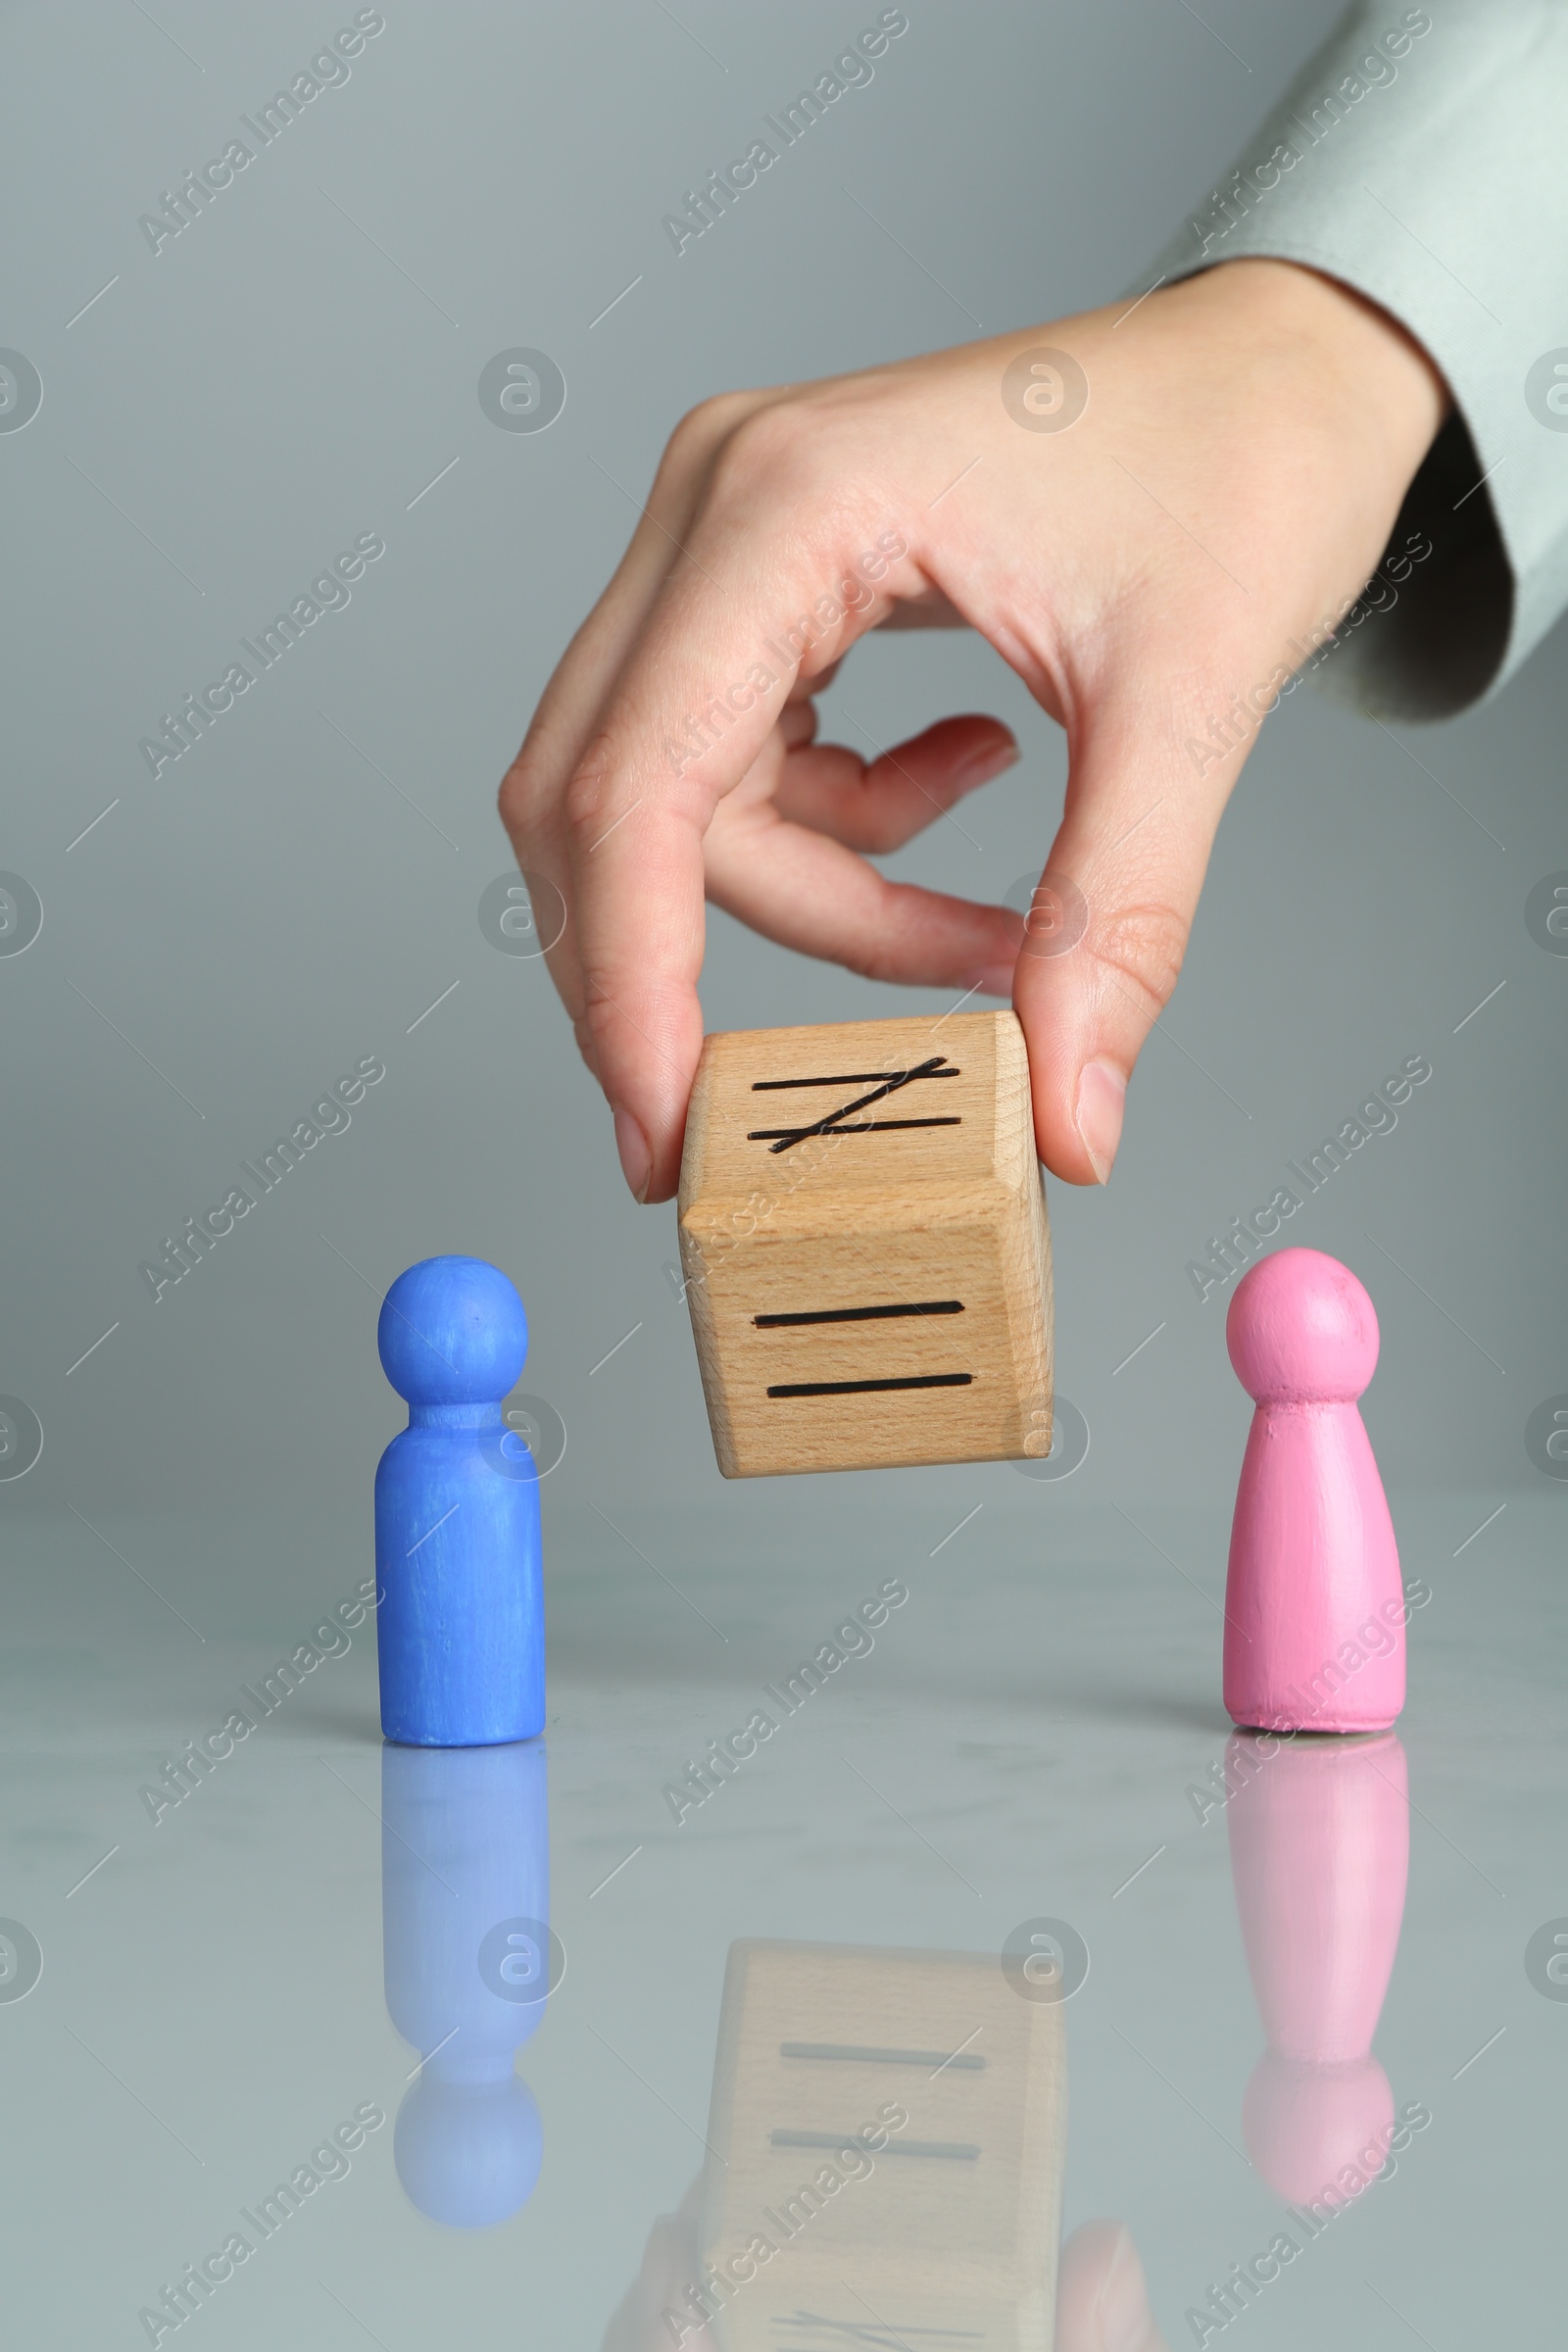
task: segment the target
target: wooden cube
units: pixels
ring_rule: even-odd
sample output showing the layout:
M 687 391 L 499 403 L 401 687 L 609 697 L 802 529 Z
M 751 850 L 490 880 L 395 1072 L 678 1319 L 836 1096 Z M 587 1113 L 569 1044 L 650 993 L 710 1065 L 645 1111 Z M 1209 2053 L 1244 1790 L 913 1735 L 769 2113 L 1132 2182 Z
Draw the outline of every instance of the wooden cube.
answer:
M 1035 1149 L 1026 1052 L 1017 1016 L 1009 1010 L 711 1035 L 705 1042 L 688 1117 L 679 1197 L 681 1258 L 718 1467 L 725 1477 L 1045 1456 L 1052 1444 L 1052 1316 L 1049 1228 Z
M 1049 2352 L 1053 2342 L 1065 2141 L 1066 2079 L 1063 2006 L 1018 1997 L 995 1955 L 749 1940 L 731 1946 L 723 1995 L 700 2215 L 702 2276 L 722 2352 L 775 2352 L 784 2343 L 962 2346 L 964 2352 Z M 759 2261 L 758 2237 L 774 2252 Z

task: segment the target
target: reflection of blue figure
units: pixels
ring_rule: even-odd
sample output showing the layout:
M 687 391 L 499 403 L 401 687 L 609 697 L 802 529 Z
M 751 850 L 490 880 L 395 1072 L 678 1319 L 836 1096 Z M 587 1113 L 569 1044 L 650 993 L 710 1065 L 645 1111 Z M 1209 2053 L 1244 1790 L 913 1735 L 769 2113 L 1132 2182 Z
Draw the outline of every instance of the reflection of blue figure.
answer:
M 425 1260 L 404 1272 L 387 1294 L 378 1323 L 378 1348 L 387 1378 L 410 1404 L 410 1421 L 382 1455 L 375 1482 L 375 1536 L 382 1729 L 391 1740 L 450 1748 L 528 1739 L 542 1730 L 545 1716 L 543 1609 L 537 1470 L 527 1446 L 502 1422 L 501 1407 L 526 1357 L 529 1331 L 521 1301 L 505 1273 L 479 1259 L 452 1256 Z
M 458 2228 L 487 2228 L 515 2214 L 532 2192 L 541 2163 L 541 2126 L 533 2094 L 514 2071 L 515 2053 L 538 2029 L 551 1984 L 546 1757 L 542 1744 L 439 1750 L 388 1744 L 382 1754 L 384 1979 L 387 2009 L 397 2031 L 426 2058 L 398 2114 L 393 2146 L 399 2178 L 415 2205 L 437 2221 Z

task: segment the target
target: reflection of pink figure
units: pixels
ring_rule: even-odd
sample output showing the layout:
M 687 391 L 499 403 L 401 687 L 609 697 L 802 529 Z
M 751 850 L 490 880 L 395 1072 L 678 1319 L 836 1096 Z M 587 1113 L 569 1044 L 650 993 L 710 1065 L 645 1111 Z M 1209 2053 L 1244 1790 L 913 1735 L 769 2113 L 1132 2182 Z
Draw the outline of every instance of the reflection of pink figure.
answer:
M 1377 1318 L 1366 1291 L 1349 1269 L 1320 1251 L 1291 1248 L 1262 1258 L 1238 1285 L 1226 1320 L 1227 1345 L 1238 1376 L 1256 1403 L 1239 1484 L 1230 1549 L 1224 1655 L 1224 1701 L 1239 1725 L 1277 1730 L 1357 1732 L 1387 1729 L 1400 1713 L 1406 1692 L 1402 1592 L 1396 1540 L 1379 1473 L 1356 1401 L 1375 1370 L 1379 1342 Z
M 1384 2162 L 1395 2128 L 1392 2089 L 1370 2048 L 1391 1975 L 1402 1918 L 1408 1858 L 1407 1766 L 1401 1742 L 1392 1732 L 1372 1740 L 1288 1742 L 1232 1735 L 1225 1776 L 1236 1790 L 1227 1807 L 1235 1891 L 1256 2002 L 1269 2042 L 1244 2094 L 1243 2121 L 1248 2147 L 1260 2172 L 1282 2197 L 1297 2202 L 1353 2197 Z

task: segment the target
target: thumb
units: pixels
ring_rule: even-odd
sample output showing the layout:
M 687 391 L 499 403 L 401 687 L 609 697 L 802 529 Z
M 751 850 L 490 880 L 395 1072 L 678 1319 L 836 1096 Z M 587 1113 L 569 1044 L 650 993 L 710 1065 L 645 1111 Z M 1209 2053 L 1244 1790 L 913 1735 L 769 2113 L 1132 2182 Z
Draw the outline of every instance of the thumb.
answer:
M 1201 721 L 1152 728 L 1147 708 L 1120 706 L 1095 711 L 1072 750 L 1065 813 L 1028 916 L 1013 978 L 1013 1001 L 1028 1045 L 1038 1155 L 1054 1174 L 1076 1183 L 1106 1183 L 1120 1142 L 1127 1085 L 1142 1046 L 1176 986 L 1217 824 L 1242 760 L 1218 748 Z

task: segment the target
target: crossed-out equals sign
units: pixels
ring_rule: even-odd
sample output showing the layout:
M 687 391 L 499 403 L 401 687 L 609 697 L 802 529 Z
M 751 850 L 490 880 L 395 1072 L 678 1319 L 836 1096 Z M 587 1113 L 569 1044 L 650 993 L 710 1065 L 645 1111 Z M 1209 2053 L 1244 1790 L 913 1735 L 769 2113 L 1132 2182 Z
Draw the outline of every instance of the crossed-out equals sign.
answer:
M 824 1134 L 860 1134 L 960 1124 L 958 1115 L 860 1121 L 853 1125 L 844 1124 L 856 1114 L 915 1081 L 957 1077 L 961 1072 L 938 1054 L 911 1069 L 889 1073 L 855 1073 L 824 1077 L 753 1082 L 753 1091 L 775 1091 L 874 1082 L 868 1092 L 814 1122 L 803 1126 L 750 1131 L 747 1139 L 767 1141 L 775 1155 L 811 1137 Z

